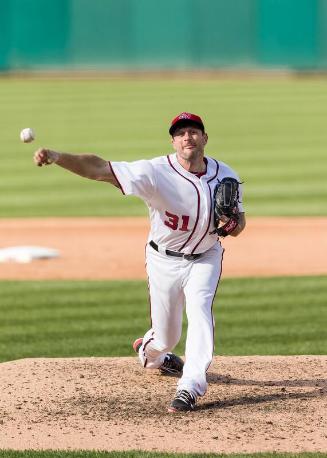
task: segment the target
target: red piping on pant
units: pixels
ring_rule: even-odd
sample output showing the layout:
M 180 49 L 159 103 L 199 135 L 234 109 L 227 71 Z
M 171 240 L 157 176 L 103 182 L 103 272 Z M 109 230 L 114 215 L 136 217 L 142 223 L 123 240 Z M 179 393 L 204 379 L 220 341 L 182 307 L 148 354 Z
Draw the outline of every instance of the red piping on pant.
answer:
M 213 341 L 212 358 L 206 369 L 206 373 L 207 372 L 211 364 L 214 354 L 214 350 L 215 346 L 214 341 L 215 343 L 215 330 L 213 312 L 213 305 L 217 291 L 221 277 L 222 273 L 223 256 L 225 250 L 223 249 L 221 258 L 220 273 L 217 284 L 214 296 L 212 301 L 211 308 L 212 323 L 213 331 Z
M 153 340 L 154 340 L 154 337 L 152 337 L 144 344 L 143 348 L 143 352 L 144 356 L 145 357 L 145 349 L 148 344 Z M 146 357 L 145 359 L 144 368 L 145 368 L 147 363 L 147 359 Z M 154 333 L 153 331 L 152 336 Z

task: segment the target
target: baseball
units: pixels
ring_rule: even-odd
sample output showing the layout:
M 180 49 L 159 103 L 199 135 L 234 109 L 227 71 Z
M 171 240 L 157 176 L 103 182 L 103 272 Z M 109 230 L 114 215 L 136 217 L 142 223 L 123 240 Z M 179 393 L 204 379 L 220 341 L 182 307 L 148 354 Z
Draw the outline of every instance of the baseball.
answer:
M 25 143 L 29 143 L 33 141 L 35 139 L 35 135 L 34 131 L 30 128 L 24 128 L 20 133 L 20 137 L 21 141 Z

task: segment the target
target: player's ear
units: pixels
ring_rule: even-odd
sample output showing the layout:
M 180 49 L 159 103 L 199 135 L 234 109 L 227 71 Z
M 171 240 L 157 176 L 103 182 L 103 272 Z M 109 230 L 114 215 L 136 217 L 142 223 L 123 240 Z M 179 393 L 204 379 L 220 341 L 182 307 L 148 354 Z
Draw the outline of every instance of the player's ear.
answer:
M 208 135 L 209 134 L 205 133 L 203 135 L 204 140 L 204 144 L 206 145 L 208 141 Z

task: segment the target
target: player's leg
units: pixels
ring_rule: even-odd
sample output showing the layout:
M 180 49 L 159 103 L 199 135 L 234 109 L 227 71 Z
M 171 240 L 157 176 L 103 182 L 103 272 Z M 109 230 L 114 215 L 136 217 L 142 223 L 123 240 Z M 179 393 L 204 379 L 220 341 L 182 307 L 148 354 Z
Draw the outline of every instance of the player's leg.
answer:
M 139 357 L 144 367 L 152 369 L 161 367 L 165 360 L 166 355 L 176 346 L 179 341 L 181 336 L 184 299 L 184 294 L 182 288 L 182 281 L 180 273 L 180 259 L 170 258 L 155 251 L 150 247 L 148 247 L 146 260 L 149 288 L 151 327 L 144 336 L 142 345 L 139 350 Z
M 178 389 L 185 390 L 197 396 L 201 396 L 205 394 L 207 387 L 206 372 L 212 360 L 214 347 L 214 319 L 212 311 L 213 302 L 220 277 L 223 251 L 220 246 L 216 246 L 205 254 L 198 260 L 193 263 L 186 279 L 184 289 L 186 304 L 186 309 L 188 324 L 185 354 L 185 363 L 183 371 L 183 375 L 178 384 Z

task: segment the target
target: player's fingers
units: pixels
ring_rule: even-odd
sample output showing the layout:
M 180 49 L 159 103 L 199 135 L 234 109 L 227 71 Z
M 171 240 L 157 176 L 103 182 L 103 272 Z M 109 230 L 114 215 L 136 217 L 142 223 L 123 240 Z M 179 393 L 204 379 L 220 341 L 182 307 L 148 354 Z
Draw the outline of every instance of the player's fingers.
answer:
M 39 148 L 34 154 L 34 161 L 36 165 L 41 166 L 48 163 L 48 152 L 46 149 L 42 148 Z
M 42 166 L 42 160 L 39 155 L 37 155 L 35 154 L 33 158 L 34 162 L 37 166 Z

